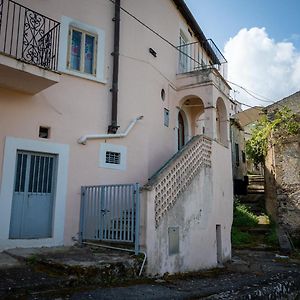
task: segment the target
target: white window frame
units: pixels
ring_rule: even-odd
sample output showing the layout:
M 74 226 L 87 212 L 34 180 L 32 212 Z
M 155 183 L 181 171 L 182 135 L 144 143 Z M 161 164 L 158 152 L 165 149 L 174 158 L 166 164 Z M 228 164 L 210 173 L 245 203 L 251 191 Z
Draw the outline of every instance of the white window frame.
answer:
M 73 71 L 91 75 L 96 76 L 97 72 L 96 68 L 97 62 L 97 57 L 96 52 L 97 54 L 98 41 L 98 37 L 96 34 L 88 32 L 79 28 L 72 26 L 70 26 L 69 31 L 69 37 L 68 54 L 67 65 L 68 69 L 73 70 Z M 80 60 L 80 65 L 79 70 L 73 69 L 71 67 L 71 58 L 72 40 L 73 32 L 76 31 L 82 33 L 81 37 L 81 41 Z M 93 60 L 92 73 L 88 73 L 84 71 L 85 61 L 85 40 L 87 35 L 94 37 L 94 43 Z
M 105 61 L 105 32 L 101 29 L 97 27 L 86 24 L 80 21 L 69 18 L 70 17 L 63 16 L 61 20 L 61 25 L 59 45 L 58 70 L 59 72 L 95 81 L 103 83 L 107 83 L 105 76 L 105 69 L 104 65 Z M 73 29 L 79 31 L 92 36 L 96 37 L 97 41 L 96 47 L 94 53 L 95 56 L 94 61 L 95 66 L 93 74 L 81 72 L 81 71 L 71 69 L 69 66 L 70 54 L 71 41 L 70 30 Z M 84 56 L 84 51 L 80 54 Z M 84 47 L 84 44 L 82 43 L 81 47 Z
M 100 145 L 99 158 L 99 167 L 111 169 L 120 170 L 126 170 L 126 164 L 127 148 L 124 146 L 112 144 L 105 143 L 101 143 Z M 106 152 L 113 152 L 120 153 L 120 164 L 107 163 L 106 160 Z

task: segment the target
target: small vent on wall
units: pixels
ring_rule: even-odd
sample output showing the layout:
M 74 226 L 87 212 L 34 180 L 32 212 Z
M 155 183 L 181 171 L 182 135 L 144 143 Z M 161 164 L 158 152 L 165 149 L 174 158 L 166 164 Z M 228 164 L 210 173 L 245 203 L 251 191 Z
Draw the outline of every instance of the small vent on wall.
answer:
M 50 129 L 51 128 L 47 127 L 40 126 L 39 129 L 39 138 L 48 139 L 49 139 L 50 135 Z
M 107 151 L 106 154 L 106 158 L 105 162 L 109 164 L 112 164 L 119 165 L 121 161 L 121 153 L 117 152 Z

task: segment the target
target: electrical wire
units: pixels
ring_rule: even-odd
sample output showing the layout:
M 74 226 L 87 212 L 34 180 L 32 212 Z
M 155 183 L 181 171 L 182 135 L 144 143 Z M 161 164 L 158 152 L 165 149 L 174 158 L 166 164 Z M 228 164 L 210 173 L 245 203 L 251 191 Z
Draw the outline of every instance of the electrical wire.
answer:
M 161 39 L 173 48 L 177 50 L 179 52 L 185 55 L 193 61 L 197 63 L 199 63 L 199 62 L 182 50 L 178 48 L 179 47 L 175 45 L 156 31 L 142 21 L 131 13 L 125 9 L 120 5 L 116 4 L 117 3 L 113 0 L 107 0 L 109 1 L 115 5 L 139 23 L 150 31 Z
M 135 20 L 150 31 L 161 39 L 165 42 L 170 46 L 176 50 L 187 56 L 189 58 L 195 61 L 194 58 L 191 57 L 183 51 L 181 50 L 166 38 L 146 24 L 134 15 L 120 5 L 117 5 L 115 1 L 113 0 L 107 0 L 112 3 L 118 7 L 124 12 Z M 243 90 L 249 95 L 258 100 L 262 102 L 269 103 L 275 103 L 275 101 L 269 100 L 267 100 L 267 98 L 257 94 L 257 93 L 250 90 L 240 85 L 230 81 L 224 78 L 227 82 L 236 86 Z M 249 108 L 259 109 L 255 106 L 253 106 L 240 102 L 239 100 L 239 103 Z M 258 97 L 255 95 L 257 95 L 264 98 L 264 99 Z
M 256 93 L 246 88 L 231 81 L 225 79 L 227 82 L 236 86 L 243 90 L 248 94 L 254 98 L 262 102 L 268 103 L 272 103 L 272 104 L 276 102 L 271 100 L 270 99 L 268 100 L 265 100 L 268 98 L 261 96 L 262 97 L 266 99 L 264 99 L 260 98 L 254 95 L 256 94 Z

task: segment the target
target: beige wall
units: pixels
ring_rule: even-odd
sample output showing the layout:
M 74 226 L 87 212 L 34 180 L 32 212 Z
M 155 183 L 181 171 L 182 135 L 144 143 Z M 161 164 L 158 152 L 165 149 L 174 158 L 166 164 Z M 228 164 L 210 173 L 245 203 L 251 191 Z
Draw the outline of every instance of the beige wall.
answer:
M 39 125 L 52 127 L 49 142 L 67 144 L 70 148 L 68 174 L 64 242 L 69 245 L 78 232 L 79 220 L 80 187 L 84 185 L 92 185 L 139 182 L 144 185 L 150 176 L 168 159 L 177 151 L 178 107 L 192 95 L 201 99 L 206 109 L 205 121 L 206 133 L 213 138 L 216 138 L 215 107 L 217 99 L 221 97 L 229 110 L 229 102 L 227 98 L 230 88 L 215 74 L 210 74 L 210 83 L 201 84 L 198 75 L 186 76 L 184 83 L 176 76 L 178 64 L 178 52 L 123 12 L 121 14 L 120 64 L 119 83 L 119 104 L 118 102 L 120 132 L 124 131 L 132 119 L 140 115 L 145 116 L 136 125 L 126 138 L 88 141 L 86 145 L 79 145 L 76 140 L 84 134 L 105 133 L 110 122 L 111 102 L 112 51 L 113 43 L 113 4 L 108 1 L 89 0 L 89 5 L 78 0 L 51 1 L 25 0 L 19 2 L 58 21 L 65 16 L 101 29 L 105 32 L 105 46 L 104 71 L 106 83 L 101 83 L 66 74 L 62 74 L 58 83 L 33 96 L 0 87 L 0 183 L 3 175 L 3 153 L 5 137 L 10 136 L 39 141 L 38 134 Z M 157 31 L 175 45 L 179 44 L 179 30 L 187 31 L 188 26 L 177 10 L 172 1 L 123 0 L 124 7 Z M 127 166 L 125 171 L 99 168 L 99 153 L 100 143 L 106 143 L 127 146 Z M 163 108 L 170 109 L 170 125 L 166 128 L 163 123 Z M 166 92 L 166 98 L 163 102 L 159 95 L 163 87 Z M 148 51 L 150 47 L 157 51 L 157 58 L 153 57 Z M 223 162 L 223 158 L 215 155 L 216 162 Z M 190 126 L 189 131 L 190 138 L 195 129 Z M 9 198 L 1 201 L 11 201 Z M 231 185 L 230 179 L 226 184 Z

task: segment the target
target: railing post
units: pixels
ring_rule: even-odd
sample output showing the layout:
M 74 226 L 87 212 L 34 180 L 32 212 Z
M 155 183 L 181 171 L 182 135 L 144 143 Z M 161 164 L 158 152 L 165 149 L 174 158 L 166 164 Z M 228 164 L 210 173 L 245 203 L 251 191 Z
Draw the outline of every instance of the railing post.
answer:
M 139 236 L 140 218 L 140 188 L 139 183 L 136 183 L 135 186 L 135 207 L 136 212 L 135 213 L 135 255 L 138 255 L 139 251 Z
M 81 192 L 80 209 L 80 216 L 79 233 L 79 243 L 82 244 L 83 240 L 84 223 L 84 219 L 85 209 L 84 210 L 85 205 L 85 201 L 86 189 L 85 187 L 81 187 Z

